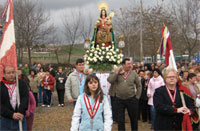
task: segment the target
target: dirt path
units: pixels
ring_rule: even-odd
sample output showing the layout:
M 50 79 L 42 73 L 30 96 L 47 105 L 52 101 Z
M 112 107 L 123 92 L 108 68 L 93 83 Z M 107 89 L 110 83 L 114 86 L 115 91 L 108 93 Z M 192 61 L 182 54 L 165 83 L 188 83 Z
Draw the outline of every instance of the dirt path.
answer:
M 55 92 L 54 93 L 54 98 L 53 103 L 55 104 L 51 106 L 53 107 L 47 108 L 49 107 L 40 107 L 42 106 L 37 107 L 34 116 L 34 121 L 33 130 L 36 131 L 69 131 L 71 125 L 71 121 L 73 110 L 73 105 L 69 103 L 65 103 L 65 106 L 63 107 L 58 107 L 57 104 L 58 104 Z M 139 125 L 139 131 L 150 131 L 150 124 L 149 124 L 146 122 L 144 123 L 140 121 L 138 121 Z M 126 114 L 126 127 L 127 131 L 130 131 L 130 126 L 129 119 L 127 113 Z M 117 129 L 117 124 L 113 124 L 113 131 L 116 131 Z

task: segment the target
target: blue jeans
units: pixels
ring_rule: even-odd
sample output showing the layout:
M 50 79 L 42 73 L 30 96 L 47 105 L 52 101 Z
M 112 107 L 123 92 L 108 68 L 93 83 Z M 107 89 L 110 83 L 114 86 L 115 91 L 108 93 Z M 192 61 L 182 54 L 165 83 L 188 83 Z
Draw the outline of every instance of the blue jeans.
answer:
M 51 102 L 52 94 L 51 90 L 44 89 L 43 96 L 43 104 L 46 105 L 51 105 Z
M 0 121 L 0 130 L 19 130 L 19 121 L 17 120 L 6 118 L 1 116 Z M 23 121 L 22 122 L 22 126 L 23 130 L 27 130 L 26 118 L 24 117 Z
M 151 105 L 150 108 L 151 113 L 150 111 L 151 115 L 151 120 L 152 124 L 151 128 L 155 129 L 154 128 L 155 119 L 156 115 L 156 111 L 155 107 Z
M 42 86 L 38 86 L 39 94 L 39 103 L 42 103 L 42 89 L 43 87 Z

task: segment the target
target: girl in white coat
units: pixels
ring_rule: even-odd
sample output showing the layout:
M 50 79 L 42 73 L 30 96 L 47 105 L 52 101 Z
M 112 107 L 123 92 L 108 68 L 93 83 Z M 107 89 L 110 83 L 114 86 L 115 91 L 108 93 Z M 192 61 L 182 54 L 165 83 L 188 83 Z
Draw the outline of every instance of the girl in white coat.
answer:
M 84 94 L 80 95 L 77 100 L 77 101 L 72 118 L 71 127 L 70 131 L 98 131 L 111 131 L 112 129 L 112 122 L 113 124 L 111 108 L 107 98 L 103 93 L 100 86 L 99 80 L 97 76 L 93 74 L 90 74 L 86 79 L 84 89 Z

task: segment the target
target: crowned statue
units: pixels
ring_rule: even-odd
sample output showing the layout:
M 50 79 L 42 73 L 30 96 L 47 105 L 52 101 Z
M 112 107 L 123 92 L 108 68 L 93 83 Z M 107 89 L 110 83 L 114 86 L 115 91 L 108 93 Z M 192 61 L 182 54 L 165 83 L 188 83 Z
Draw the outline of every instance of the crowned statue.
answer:
M 114 16 L 114 12 L 112 12 L 109 14 L 107 14 L 108 6 L 108 4 L 104 2 L 103 2 L 99 4 L 99 6 L 100 14 L 98 19 L 95 24 L 93 36 L 90 42 L 88 42 L 89 40 L 89 38 L 85 39 L 88 40 L 84 43 L 90 43 L 90 47 L 89 44 L 85 44 L 86 50 L 85 58 L 86 63 L 89 67 L 89 68 L 93 69 L 97 72 L 108 72 L 112 71 L 113 67 L 113 65 L 119 65 L 122 61 L 123 55 L 117 47 L 116 44 L 114 36 L 113 27 L 112 22 L 111 21 Z
M 100 2 L 98 9 L 99 7 L 100 13 L 99 17 L 95 24 L 94 28 L 94 32 L 91 42 L 94 46 L 95 48 L 97 45 L 102 46 L 103 43 L 106 46 L 104 47 L 113 46 L 115 48 L 116 48 L 116 44 L 114 36 L 113 27 L 111 20 L 114 15 L 114 12 L 112 12 L 109 14 L 107 14 L 108 6 L 108 4 L 103 2 L 101 4 Z

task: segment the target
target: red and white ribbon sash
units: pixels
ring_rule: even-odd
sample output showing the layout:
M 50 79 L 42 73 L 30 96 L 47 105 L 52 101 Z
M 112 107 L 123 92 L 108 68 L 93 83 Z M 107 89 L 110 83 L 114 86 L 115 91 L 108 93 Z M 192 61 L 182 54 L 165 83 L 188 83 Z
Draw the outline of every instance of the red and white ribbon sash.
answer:
M 84 95 L 84 101 L 88 112 L 91 118 L 92 119 L 93 119 L 95 115 L 98 110 L 100 104 L 99 100 L 99 96 L 97 96 L 94 107 L 92 108 L 94 109 L 92 109 L 89 99 L 87 95 Z
M 121 76 L 126 80 L 130 73 L 130 71 L 126 73 L 123 73 L 125 74 Z
M 5 85 L 8 89 L 10 101 L 10 103 L 14 110 L 16 108 L 17 102 L 17 95 L 16 88 L 16 84 L 5 84 Z
M 6 84 L 4 85 L 8 88 L 9 96 L 12 97 L 14 91 L 16 86 L 16 84 Z
M 173 105 L 174 105 L 176 97 L 176 88 L 174 89 L 174 93 L 173 97 L 169 89 L 166 87 L 167 91 Z
M 81 85 L 83 77 L 83 73 L 78 73 L 77 71 L 77 76 L 80 82 L 80 86 Z M 81 76 L 78 75 L 81 74 Z

